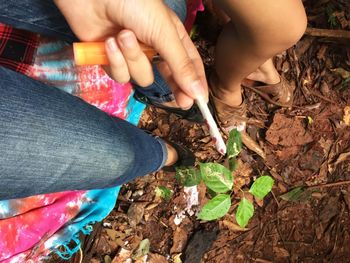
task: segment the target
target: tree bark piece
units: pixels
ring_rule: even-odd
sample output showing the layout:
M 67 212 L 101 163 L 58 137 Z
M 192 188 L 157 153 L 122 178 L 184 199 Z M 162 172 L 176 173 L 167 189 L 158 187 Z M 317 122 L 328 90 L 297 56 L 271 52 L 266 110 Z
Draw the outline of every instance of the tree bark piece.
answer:
M 311 28 L 307 28 L 305 34 L 306 35 L 308 35 L 316 37 L 326 37 L 339 38 L 343 38 L 350 39 L 350 31 L 346 30 L 337 30 L 325 29 Z

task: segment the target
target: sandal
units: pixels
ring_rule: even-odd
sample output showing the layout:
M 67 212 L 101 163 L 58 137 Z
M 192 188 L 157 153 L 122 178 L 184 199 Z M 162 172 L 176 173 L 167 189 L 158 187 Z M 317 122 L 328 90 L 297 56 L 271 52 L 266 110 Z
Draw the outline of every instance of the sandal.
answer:
M 177 167 L 185 167 L 194 166 L 195 162 L 195 156 L 191 150 L 190 150 L 186 147 L 177 143 L 170 141 L 164 138 L 161 138 L 157 136 L 154 136 L 149 130 L 145 130 L 143 129 L 144 132 L 153 137 L 159 138 L 165 142 L 167 144 L 171 145 L 176 151 L 178 156 L 178 160 L 173 164 L 169 166 L 163 166 L 162 170 L 169 172 L 175 172 Z
M 164 110 L 170 113 L 172 113 L 181 118 L 198 123 L 204 123 L 204 119 L 199 109 L 196 104 L 193 104 L 191 108 L 187 110 L 184 110 L 180 108 L 172 107 L 165 106 L 160 103 L 156 102 L 137 91 L 135 91 L 133 97 L 138 101 L 146 105 L 150 105 Z
M 241 105 L 235 107 L 228 105 L 220 99 L 218 98 L 210 91 L 209 94 L 209 102 L 214 113 L 214 117 L 219 126 L 223 133 L 227 136 L 232 129 L 236 128 L 241 134 L 243 144 L 249 149 L 256 153 L 264 159 L 266 158 L 265 152 L 261 148 L 246 132 L 246 126 L 250 119 L 246 117 L 247 109 L 245 101 L 242 102 Z
M 280 76 L 280 82 L 275 84 L 268 84 L 261 82 L 248 79 L 244 79 L 242 82 L 242 87 L 247 88 L 261 96 L 263 98 L 268 102 L 277 106 L 284 107 L 292 107 L 293 101 L 293 97 L 294 87 L 282 76 Z
M 165 142 L 166 143 L 172 146 L 176 151 L 178 156 L 178 160 L 172 165 L 163 167 L 163 170 L 167 172 L 175 172 L 177 167 L 193 167 L 195 163 L 195 157 L 193 153 L 186 147 L 176 143 L 166 140 L 162 138 Z

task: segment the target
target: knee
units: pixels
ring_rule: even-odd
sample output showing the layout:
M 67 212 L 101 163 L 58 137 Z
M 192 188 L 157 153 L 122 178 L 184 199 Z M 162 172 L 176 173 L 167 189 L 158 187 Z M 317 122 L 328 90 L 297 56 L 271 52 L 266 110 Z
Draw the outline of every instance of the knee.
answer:
M 80 160 L 79 162 L 81 167 L 85 168 L 84 176 L 91 179 L 86 184 L 92 184 L 95 188 L 99 189 L 111 187 L 130 181 L 130 172 L 135 164 L 136 162 L 136 155 L 132 140 L 122 138 L 111 140 L 100 140 L 94 144 L 90 144 L 92 150 L 88 152 L 83 152 L 79 153 Z M 88 169 L 83 167 L 90 167 Z M 90 185 L 88 189 L 91 189 Z
M 290 17 L 283 18 L 268 26 L 266 26 L 262 33 L 252 36 L 252 42 L 258 55 L 261 55 L 265 57 L 271 57 L 291 47 L 297 43 L 301 38 L 304 34 L 307 26 L 307 19 L 304 9 L 303 11 Z
M 297 15 L 291 19 L 286 19 L 285 24 L 281 30 L 281 33 L 277 39 L 277 43 L 282 51 L 287 49 L 296 44 L 301 38 L 304 34 L 307 26 L 307 17 L 304 11 L 301 14 Z

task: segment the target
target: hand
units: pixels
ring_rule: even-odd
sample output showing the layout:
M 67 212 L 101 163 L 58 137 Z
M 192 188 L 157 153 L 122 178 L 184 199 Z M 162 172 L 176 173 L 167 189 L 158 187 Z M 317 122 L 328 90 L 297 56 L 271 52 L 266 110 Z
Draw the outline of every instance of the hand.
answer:
M 202 60 L 179 19 L 173 12 L 166 7 L 162 0 L 102 0 L 98 1 L 90 0 L 55 0 L 56 4 L 64 15 L 74 33 L 83 41 L 89 41 L 106 40 L 106 48 L 110 62 L 112 75 L 118 82 L 126 82 L 131 77 L 142 86 L 146 86 L 153 82 L 153 76 L 150 63 L 138 45 L 138 40 L 154 48 L 160 55 L 167 65 L 173 77 L 176 84 L 173 90 L 178 105 L 183 108 L 191 107 L 194 99 L 200 96 L 207 98 L 208 91 Z

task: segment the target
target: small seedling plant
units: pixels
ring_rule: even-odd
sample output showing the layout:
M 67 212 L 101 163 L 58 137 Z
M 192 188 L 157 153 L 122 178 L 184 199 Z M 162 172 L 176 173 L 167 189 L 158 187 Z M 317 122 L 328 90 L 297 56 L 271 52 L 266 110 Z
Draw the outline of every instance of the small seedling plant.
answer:
M 200 163 L 199 168 L 189 167 L 178 168 L 176 172 L 176 178 L 183 185 L 188 187 L 197 185 L 203 181 L 212 197 L 201 209 L 197 216 L 198 219 L 208 221 L 215 220 L 220 218 L 227 214 L 231 206 L 231 197 L 235 192 L 240 191 L 242 192 L 241 198 L 236 211 L 235 216 L 236 220 L 240 227 L 245 228 L 254 213 L 254 204 L 244 196 L 249 192 L 258 199 L 262 199 L 271 191 L 274 181 L 270 176 L 264 175 L 256 179 L 248 191 L 234 188 L 234 183 L 233 172 L 237 169 L 236 158 L 242 148 L 242 141 L 240 133 L 235 129 L 230 132 L 227 147 L 226 165 L 211 162 L 207 163 Z

